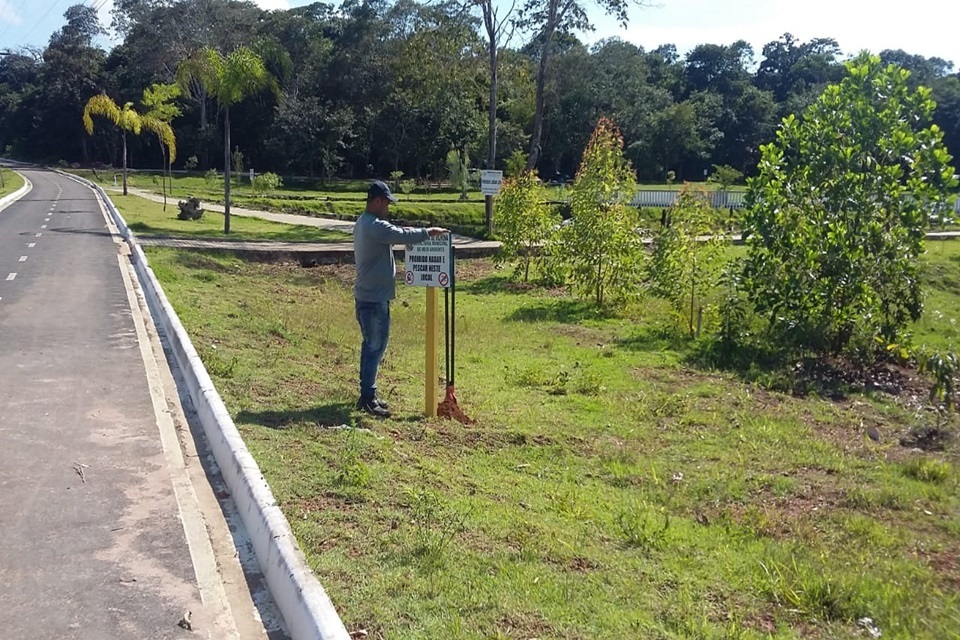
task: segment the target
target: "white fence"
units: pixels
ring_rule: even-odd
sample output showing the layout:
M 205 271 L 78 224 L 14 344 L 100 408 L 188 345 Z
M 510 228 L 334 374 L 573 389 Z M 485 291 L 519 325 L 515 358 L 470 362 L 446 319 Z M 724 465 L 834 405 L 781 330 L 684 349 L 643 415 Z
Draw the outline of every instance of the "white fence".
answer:
M 674 190 L 639 190 L 629 204 L 634 207 L 655 207 L 662 208 L 675 206 L 680 192 Z M 714 208 L 732 208 L 739 209 L 745 207 L 746 191 L 715 191 L 709 193 L 711 203 Z M 957 197 L 953 204 L 953 213 L 960 217 L 960 197 Z
M 631 207 L 671 207 L 675 205 L 679 195 L 679 191 L 673 190 L 640 190 L 631 201 Z M 716 208 L 743 208 L 745 204 L 745 191 L 715 191 L 709 193 L 712 206 Z

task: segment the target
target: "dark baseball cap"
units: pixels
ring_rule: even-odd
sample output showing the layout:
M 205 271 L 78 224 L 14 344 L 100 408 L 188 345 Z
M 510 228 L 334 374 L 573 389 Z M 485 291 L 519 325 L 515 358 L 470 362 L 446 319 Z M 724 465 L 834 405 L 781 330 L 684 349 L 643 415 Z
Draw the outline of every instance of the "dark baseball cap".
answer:
M 369 200 L 378 197 L 382 197 L 395 204 L 398 200 L 391 192 L 388 186 L 385 182 L 377 180 L 371 183 L 368 189 L 367 198 Z

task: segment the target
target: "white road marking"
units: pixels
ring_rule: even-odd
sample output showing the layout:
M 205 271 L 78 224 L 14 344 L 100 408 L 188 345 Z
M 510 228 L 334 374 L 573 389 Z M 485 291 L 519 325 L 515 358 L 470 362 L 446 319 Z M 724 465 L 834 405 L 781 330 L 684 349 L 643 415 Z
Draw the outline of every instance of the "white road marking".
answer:
M 42 226 L 41 224 L 41 229 L 46 229 L 48 225 L 44 224 Z
M 28 256 L 22 256 L 19 258 L 19 262 L 24 262 L 27 260 Z
M 7 276 L 6 281 L 10 281 L 14 280 L 17 274 L 18 273 L 11 273 Z
M 42 233 L 38 232 L 36 235 L 36 237 L 41 237 L 42 235 Z
M 27 243 L 28 248 L 34 248 L 36 245 L 36 243 L 34 242 L 32 243 Z

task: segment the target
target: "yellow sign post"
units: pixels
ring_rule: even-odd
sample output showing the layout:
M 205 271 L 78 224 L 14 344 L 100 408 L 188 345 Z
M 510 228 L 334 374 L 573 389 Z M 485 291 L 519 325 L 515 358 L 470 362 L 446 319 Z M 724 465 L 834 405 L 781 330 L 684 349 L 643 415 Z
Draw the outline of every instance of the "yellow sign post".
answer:
M 426 287 L 425 348 L 425 415 L 429 418 L 437 418 L 439 393 L 439 371 L 438 366 L 439 344 L 439 316 L 438 289 L 449 287 L 453 279 L 452 266 L 452 237 L 448 234 L 406 247 L 404 281 L 407 285 Z
M 425 416 L 434 419 L 437 415 L 437 405 L 439 393 L 438 384 L 439 373 L 438 366 L 439 325 L 438 318 L 438 288 L 429 286 L 426 290 L 425 355 Z

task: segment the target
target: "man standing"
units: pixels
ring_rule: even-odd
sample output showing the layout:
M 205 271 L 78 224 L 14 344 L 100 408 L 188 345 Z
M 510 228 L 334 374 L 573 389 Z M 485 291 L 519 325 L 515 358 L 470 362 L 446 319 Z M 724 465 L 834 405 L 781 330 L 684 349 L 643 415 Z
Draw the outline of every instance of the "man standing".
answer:
M 379 418 L 391 417 L 387 404 L 378 398 L 376 382 L 379 366 L 388 343 L 390 326 L 390 301 L 396 297 L 396 269 L 392 245 L 421 243 L 429 238 L 449 233 L 445 228 L 405 229 L 392 224 L 387 220 L 390 204 L 397 201 L 383 181 L 375 181 L 369 186 L 365 211 L 357 220 L 354 230 L 354 248 L 356 275 L 354 290 L 357 320 L 360 326 L 362 337 L 360 364 L 360 398 L 357 405 L 358 409 Z

